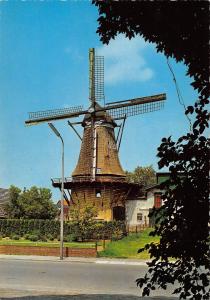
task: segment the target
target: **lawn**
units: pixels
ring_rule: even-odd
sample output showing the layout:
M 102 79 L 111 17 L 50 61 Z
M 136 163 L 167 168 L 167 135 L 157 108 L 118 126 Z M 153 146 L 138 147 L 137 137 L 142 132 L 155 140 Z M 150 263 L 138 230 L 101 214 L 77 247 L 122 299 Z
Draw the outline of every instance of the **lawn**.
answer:
M 0 245 L 12 245 L 29 246 L 33 246 L 52 247 L 58 247 L 60 246 L 60 242 L 56 241 L 44 242 L 34 242 L 27 240 L 17 240 L 7 239 L 4 239 L 0 240 Z M 86 243 L 78 242 L 65 242 L 64 245 L 64 247 L 78 248 L 93 248 L 95 247 L 95 243 L 93 242 L 84 242 Z
M 153 237 L 149 236 L 149 231 L 150 233 L 152 229 L 146 229 L 141 233 L 135 234 L 131 234 L 121 240 L 108 243 L 105 250 L 101 251 L 99 254 L 100 257 L 124 258 L 143 259 L 147 259 L 149 258 L 149 254 L 145 251 L 138 254 L 138 250 L 148 243 L 153 242 L 159 242 L 159 238 L 157 237 Z

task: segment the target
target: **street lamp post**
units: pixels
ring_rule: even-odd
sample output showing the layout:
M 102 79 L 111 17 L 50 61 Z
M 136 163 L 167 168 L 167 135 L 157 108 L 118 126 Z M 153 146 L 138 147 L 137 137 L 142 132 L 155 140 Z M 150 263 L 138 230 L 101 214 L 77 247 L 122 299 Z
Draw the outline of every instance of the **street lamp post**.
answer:
M 58 137 L 59 137 L 62 143 L 62 174 L 61 191 L 61 205 L 60 222 L 60 260 L 63 260 L 63 231 L 64 208 L 64 142 L 62 137 L 58 131 L 54 126 L 52 123 L 48 123 L 48 124 L 52 130 L 56 135 Z

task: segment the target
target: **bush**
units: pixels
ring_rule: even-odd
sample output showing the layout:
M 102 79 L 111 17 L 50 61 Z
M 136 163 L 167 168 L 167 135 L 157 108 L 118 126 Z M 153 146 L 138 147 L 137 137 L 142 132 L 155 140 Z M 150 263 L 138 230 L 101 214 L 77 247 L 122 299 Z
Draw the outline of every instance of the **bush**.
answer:
M 47 240 L 53 241 L 54 240 L 54 236 L 52 234 L 48 234 L 47 236 Z
M 28 236 L 28 239 L 31 241 L 35 242 L 39 240 L 39 236 L 34 234 L 32 234 Z
M 66 236 L 63 237 L 63 242 L 68 242 L 68 240 Z M 60 239 L 59 238 L 59 240 L 60 240 Z
M 20 236 L 18 235 L 13 235 L 12 234 L 11 239 L 15 240 L 19 240 L 20 238 Z
M 30 234 L 25 234 L 24 237 L 26 240 L 29 240 Z
M 70 233 L 67 237 L 66 235 L 66 241 L 69 242 L 76 242 L 77 240 L 77 235 L 73 233 L 71 235 Z
M 47 237 L 44 235 L 43 235 L 39 237 L 39 240 L 43 242 L 47 242 Z
M 57 220 L 49 220 L 11 219 L 0 219 L 0 234 L 2 237 L 6 237 L 15 235 L 19 235 L 21 237 L 25 237 L 25 239 L 29 239 L 29 236 L 33 235 L 37 235 L 39 239 L 44 235 L 48 240 L 52 240 L 57 237 L 60 239 L 59 235 L 60 233 L 60 222 Z M 91 224 L 80 224 L 77 222 L 64 222 L 64 236 L 66 237 L 72 234 L 72 238 L 68 237 L 68 239 L 73 241 L 78 240 L 90 240 L 111 239 L 114 234 L 119 239 L 121 235 L 126 235 L 126 228 L 124 222 L 109 221 L 111 222 L 102 221 L 98 221 L 94 220 Z M 120 234 L 118 233 L 120 230 Z

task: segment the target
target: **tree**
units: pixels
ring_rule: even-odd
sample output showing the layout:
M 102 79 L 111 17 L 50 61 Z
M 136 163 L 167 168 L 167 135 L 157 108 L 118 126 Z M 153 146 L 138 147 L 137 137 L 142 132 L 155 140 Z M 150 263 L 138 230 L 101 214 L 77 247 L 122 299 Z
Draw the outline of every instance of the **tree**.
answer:
M 70 211 L 70 217 L 71 219 L 78 227 L 79 232 L 77 234 L 82 240 L 90 238 L 93 234 L 95 227 L 94 227 L 96 223 L 95 217 L 96 218 L 98 213 L 96 207 L 95 207 L 91 205 L 88 205 L 81 208 L 77 206 L 73 206 Z
M 41 219 L 54 219 L 57 214 L 57 208 L 53 203 L 51 199 L 52 195 L 50 190 L 46 188 L 39 188 L 34 186 L 29 189 L 25 189 L 22 191 L 18 188 L 12 185 L 9 190 L 9 203 L 6 205 L 5 210 L 10 218 Z
M 7 215 L 11 218 L 20 218 L 22 214 L 22 211 L 20 206 L 18 202 L 18 199 L 20 195 L 21 191 L 19 188 L 12 185 L 11 185 L 9 189 L 9 202 L 5 204 L 4 208 Z
M 168 283 L 173 283 L 178 280 L 180 287 L 173 292 L 180 294 L 180 299 L 209 299 L 208 284 L 208 214 L 209 209 L 208 198 L 208 171 L 209 167 L 208 160 L 210 143 L 205 134 L 205 130 L 208 126 L 208 113 L 206 107 L 209 97 L 210 85 L 208 76 L 209 70 L 209 45 L 208 41 L 209 33 L 209 1 L 160 1 L 154 2 L 148 1 L 128 2 L 92 1 L 99 9 L 99 27 L 97 31 L 100 35 L 103 42 L 107 43 L 119 33 L 124 33 L 129 39 L 137 35 L 141 35 L 150 42 L 156 43 L 157 51 L 162 52 L 168 57 L 172 57 L 179 61 L 183 61 L 188 68 L 187 75 L 193 78 L 192 86 L 198 91 L 199 97 L 193 106 L 189 106 L 185 112 L 187 116 L 191 115 L 195 121 L 187 134 L 180 137 L 177 141 L 173 141 L 171 137 L 163 138 L 160 147 L 158 148 L 159 168 L 168 167 L 171 172 L 171 178 L 161 186 L 167 191 L 163 196 L 164 205 L 161 209 L 165 217 L 160 220 L 156 219 L 156 226 L 153 235 L 160 235 L 160 243 L 146 246 L 153 260 L 148 264 L 149 269 L 145 277 L 138 279 L 137 284 L 143 288 L 143 295 L 149 295 L 150 291 L 155 289 L 155 285 L 165 289 Z M 172 263 L 168 257 L 172 257 L 176 260 Z M 178 176 L 181 171 L 183 176 Z
M 135 171 L 131 172 L 126 171 L 126 180 L 129 182 L 137 183 L 142 184 L 144 188 L 154 185 L 156 181 L 156 175 L 155 171 L 152 166 L 151 164 L 150 166 L 142 167 L 138 166 L 133 170 Z

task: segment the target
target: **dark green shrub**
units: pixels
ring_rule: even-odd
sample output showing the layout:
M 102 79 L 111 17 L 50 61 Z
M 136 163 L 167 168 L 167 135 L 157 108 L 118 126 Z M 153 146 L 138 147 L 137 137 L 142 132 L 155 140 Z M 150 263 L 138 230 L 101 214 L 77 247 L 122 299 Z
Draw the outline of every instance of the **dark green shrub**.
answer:
M 31 241 L 35 242 L 39 240 L 39 236 L 34 234 L 30 234 L 32 235 L 29 235 L 28 239 Z
M 54 240 L 54 236 L 52 234 L 48 234 L 47 236 L 47 240 L 53 241 Z
M 73 233 L 66 236 L 66 241 L 69 242 L 76 242 L 77 240 L 77 235 Z
M 39 240 L 43 242 L 47 242 L 47 237 L 45 235 L 41 235 L 39 238 Z
M 29 240 L 29 238 L 31 234 L 28 234 L 28 233 L 24 235 L 24 238 L 27 240 Z
M 15 240 L 19 240 L 20 238 L 20 236 L 18 235 L 13 235 L 12 234 L 11 239 Z
M 59 241 L 60 229 L 60 222 L 57 220 L 46 220 L 14 219 L 2 219 L 0 222 L 0 236 L 6 237 L 14 235 L 18 235 L 27 239 L 29 235 L 36 235 L 40 238 L 45 235 L 50 241 L 52 235 L 55 239 L 57 236 Z M 64 236 L 68 236 L 72 234 L 76 236 L 77 240 L 89 240 L 111 239 L 112 235 L 119 234 L 115 232 L 120 230 L 123 235 L 126 235 L 126 228 L 124 222 L 118 222 L 114 221 L 110 222 L 102 221 L 95 221 L 89 224 L 80 224 L 77 222 L 64 222 Z
M 63 237 L 63 242 L 68 242 L 68 240 L 66 236 Z M 60 240 L 60 239 L 59 238 L 59 240 Z

